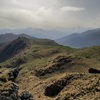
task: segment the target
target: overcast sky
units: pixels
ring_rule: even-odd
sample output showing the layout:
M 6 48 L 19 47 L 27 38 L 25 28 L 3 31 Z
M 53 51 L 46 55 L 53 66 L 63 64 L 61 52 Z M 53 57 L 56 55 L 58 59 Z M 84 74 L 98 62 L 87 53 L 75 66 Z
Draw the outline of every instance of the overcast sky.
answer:
M 95 27 L 100 27 L 100 0 L 0 0 L 0 28 L 22 28 L 31 27 L 36 28 L 51 29 L 66 28 L 83 27 L 83 28 L 90 27 L 97 28 Z

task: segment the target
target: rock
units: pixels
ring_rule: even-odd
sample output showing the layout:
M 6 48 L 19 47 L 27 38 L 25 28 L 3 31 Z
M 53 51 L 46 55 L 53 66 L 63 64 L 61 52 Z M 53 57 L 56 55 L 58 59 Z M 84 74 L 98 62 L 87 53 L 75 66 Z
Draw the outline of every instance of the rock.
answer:
M 92 68 L 91 67 L 88 71 L 89 73 L 100 74 L 100 70 Z
M 35 71 L 35 75 L 38 77 L 41 77 L 46 75 L 47 74 L 56 73 L 54 72 L 60 71 L 65 69 L 65 67 L 63 67 L 63 66 L 72 62 L 72 58 L 70 57 L 60 56 L 58 56 L 54 59 L 53 60 L 50 64 L 45 67 Z
M 19 69 L 17 68 L 16 68 L 13 70 L 9 73 L 8 72 L 9 78 L 8 79 L 14 82 L 15 82 L 16 79 L 19 73 Z
M 21 100 L 33 100 L 33 98 L 32 94 L 31 94 L 26 91 L 25 91 L 21 94 L 21 98 L 20 96 Z
M 4 86 L 5 87 L 1 88 L 0 95 L 0 100 L 18 100 L 19 97 L 18 94 L 19 87 L 16 82 L 15 82 L 19 72 L 18 69 L 19 68 L 14 69 L 9 71 L 7 71 L 6 76 L 5 75 L 4 73 L 4 76 L 2 75 L 1 79 L 3 77 L 5 76 L 6 78 L 4 78 L 4 79 L 8 78 L 7 79 L 6 81 L 2 80 L 0 80 L 1 81 L 3 82 Z M 5 72 L 6 72 L 6 71 L 5 70 Z
M 19 73 L 19 69 L 17 67 L 15 70 L 14 68 L 13 74 L 14 78 L 18 78 L 17 77 Z
M 11 89 L 6 90 L 6 89 L 2 91 L 1 91 L 0 95 L 1 93 L 0 97 L 0 100 L 18 100 L 18 88 L 19 90 L 18 86 L 17 86 L 12 83 L 12 86 L 10 87 Z
M 20 98 L 18 94 L 19 87 L 17 83 L 16 84 L 16 79 L 19 73 L 19 69 L 17 68 L 15 68 L 8 71 L 5 71 L 5 75 L 4 73 L 0 78 L 0 80 L 3 84 L 0 84 L 2 86 L 4 84 L 4 87 L 0 88 L 0 100 L 33 100 L 33 96 L 29 93 L 27 92 L 23 92 Z
M 2 74 L 2 71 L 0 71 L 0 74 Z

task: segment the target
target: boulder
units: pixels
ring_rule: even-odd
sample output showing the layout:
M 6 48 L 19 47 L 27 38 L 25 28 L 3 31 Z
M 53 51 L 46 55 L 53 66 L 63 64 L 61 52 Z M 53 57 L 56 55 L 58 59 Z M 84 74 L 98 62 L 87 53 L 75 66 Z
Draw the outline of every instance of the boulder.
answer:
M 100 74 L 100 70 L 92 68 L 91 67 L 88 71 L 89 73 Z
M 19 73 L 19 69 L 17 68 L 14 69 L 8 73 L 9 77 L 8 79 L 14 82 L 15 82 L 16 79 Z

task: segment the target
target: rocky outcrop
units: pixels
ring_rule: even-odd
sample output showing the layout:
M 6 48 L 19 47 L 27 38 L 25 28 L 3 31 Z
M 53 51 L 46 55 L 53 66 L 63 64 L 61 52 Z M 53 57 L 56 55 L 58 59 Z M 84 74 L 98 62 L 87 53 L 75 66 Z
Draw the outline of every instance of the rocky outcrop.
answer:
M 1 98 L 0 100 L 18 100 L 18 90 L 19 88 L 17 84 L 13 83 L 9 84 L 11 85 L 10 89 L 2 90 L 1 91 L 0 99 Z
M 64 69 L 63 65 L 65 65 L 69 64 L 72 60 L 72 58 L 63 56 L 57 56 L 49 65 L 42 69 L 36 70 L 36 71 L 35 75 L 39 77 L 46 75 L 46 74 L 50 74 L 55 72 L 60 71 Z
M 3 83 L 5 84 L 4 88 L 2 88 L 0 92 L 1 92 L 0 95 L 1 93 L 0 97 L 1 99 L 0 100 L 18 100 L 19 96 L 18 98 L 18 91 L 19 87 L 16 82 L 15 82 L 18 74 L 19 72 L 17 67 L 16 69 L 14 69 L 8 72 L 8 74 L 7 81 Z
M 17 68 L 14 69 L 10 71 L 11 72 L 7 74 L 9 75 L 8 79 L 14 82 L 15 82 L 19 72 L 19 69 Z
M 45 95 L 48 96 L 52 97 L 57 95 L 63 90 L 65 86 L 69 84 L 72 80 L 77 79 L 83 76 L 85 74 L 75 74 L 75 76 L 72 74 L 71 74 L 67 76 L 62 79 L 59 80 L 52 84 L 48 86 L 47 87 L 45 90 Z
M 33 96 L 29 93 L 27 92 L 23 92 L 21 96 L 18 95 L 19 86 L 18 85 L 16 82 L 16 79 L 18 75 L 19 71 L 19 69 L 17 68 L 13 69 L 11 71 L 7 72 L 7 76 L 4 78 L 1 77 L 0 80 L 0 86 L 3 88 L 0 88 L 0 100 L 33 100 Z
M 22 91 L 21 98 L 20 96 L 21 100 L 33 100 L 33 98 L 32 94 L 31 94 L 26 91 L 24 91 L 23 93 Z
M 100 76 L 98 75 L 89 75 L 85 74 L 73 73 L 74 74 L 70 73 L 68 74 L 67 74 L 64 76 L 58 79 L 52 83 L 48 85 L 47 86 L 45 89 L 44 94 L 47 96 L 53 98 L 50 100 L 99 100 L 100 98 L 100 85 L 99 87 L 100 81 Z

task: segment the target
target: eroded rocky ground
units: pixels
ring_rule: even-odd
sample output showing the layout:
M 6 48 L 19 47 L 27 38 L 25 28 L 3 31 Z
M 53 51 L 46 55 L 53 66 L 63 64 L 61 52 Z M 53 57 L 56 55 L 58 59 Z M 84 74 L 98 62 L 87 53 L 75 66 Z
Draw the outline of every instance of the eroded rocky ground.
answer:
M 18 68 L 14 69 L 12 69 L 2 68 L 0 72 L 0 100 L 33 100 L 33 98 L 32 94 L 28 93 L 27 91 L 23 91 L 20 96 L 18 95 L 19 87 L 18 82 L 17 84 L 16 79 L 17 77 L 19 72 Z
M 35 76 L 30 76 L 27 78 L 23 78 L 19 83 L 19 88 L 20 86 L 19 94 L 22 90 L 26 90 L 25 89 L 29 91 L 33 94 L 35 99 L 38 100 L 99 100 L 100 98 L 100 75 L 80 74 L 82 73 L 65 73 L 61 74 L 58 74 L 53 76 L 53 77 L 43 80 L 40 79 Z

